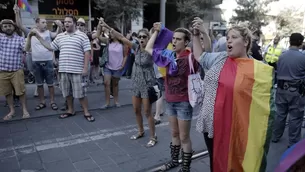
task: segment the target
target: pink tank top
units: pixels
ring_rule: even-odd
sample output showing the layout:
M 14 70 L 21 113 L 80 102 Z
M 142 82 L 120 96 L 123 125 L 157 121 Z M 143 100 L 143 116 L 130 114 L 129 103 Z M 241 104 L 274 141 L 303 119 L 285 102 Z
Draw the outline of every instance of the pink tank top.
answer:
M 113 70 L 117 70 L 121 68 L 123 61 L 123 45 L 121 43 L 117 43 L 117 42 L 115 43 L 110 43 L 109 46 L 108 50 L 109 52 L 109 60 L 106 66 L 109 69 Z

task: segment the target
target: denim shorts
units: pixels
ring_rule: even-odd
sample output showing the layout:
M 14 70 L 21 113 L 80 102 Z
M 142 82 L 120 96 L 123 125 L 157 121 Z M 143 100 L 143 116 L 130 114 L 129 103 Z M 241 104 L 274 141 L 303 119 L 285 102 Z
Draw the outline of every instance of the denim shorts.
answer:
M 36 83 L 38 86 L 42 86 L 44 82 L 45 81 L 48 86 L 53 86 L 54 80 L 54 76 L 53 61 L 51 60 L 49 61 L 33 61 L 33 71 L 35 78 Z
M 105 75 L 111 76 L 115 78 L 119 78 L 123 75 L 121 73 L 123 72 L 120 70 L 112 70 L 105 67 L 103 69 L 104 75 Z
M 178 118 L 180 120 L 188 120 L 186 121 L 192 120 L 193 109 L 189 102 L 166 102 L 166 114 L 168 114 L 170 116 L 174 116 Z
M 163 78 L 158 78 L 157 81 L 161 88 L 161 91 L 164 92 L 165 91 L 164 80 Z

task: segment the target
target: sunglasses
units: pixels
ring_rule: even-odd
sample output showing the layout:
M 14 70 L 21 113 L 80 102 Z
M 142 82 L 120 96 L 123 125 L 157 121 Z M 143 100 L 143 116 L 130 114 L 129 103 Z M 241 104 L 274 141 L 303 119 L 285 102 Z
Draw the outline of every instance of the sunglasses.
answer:
M 145 35 L 139 35 L 138 38 L 140 39 L 144 38 L 142 39 L 145 39 L 148 37 Z
M 83 24 L 77 24 L 77 26 L 86 26 Z

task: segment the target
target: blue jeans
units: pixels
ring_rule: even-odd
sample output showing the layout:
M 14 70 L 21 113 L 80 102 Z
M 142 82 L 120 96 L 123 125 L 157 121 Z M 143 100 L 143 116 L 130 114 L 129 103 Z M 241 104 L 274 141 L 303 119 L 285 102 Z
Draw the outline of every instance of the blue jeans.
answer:
M 192 120 L 193 109 L 189 102 L 166 102 L 166 114 L 168 114 L 170 116 L 174 116 L 178 118 L 180 120 L 185 120 L 189 121 Z
M 48 61 L 33 61 L 33 71 L 35 78 L 35 79 L 37 86 L 42 86 L 44 82 L 45 81 L 48 86 L 53 86 L 54 81 L 54 77 L 53 62 L 52 60 Z
M 105 75 L 111 76 L 115 78 L 119 78 L 123 75 L 121 73 L 123 72 L 120 70 L 112 70 L 105 67 L 104 67 L 103 71 L 104 69 L 104 75 Z

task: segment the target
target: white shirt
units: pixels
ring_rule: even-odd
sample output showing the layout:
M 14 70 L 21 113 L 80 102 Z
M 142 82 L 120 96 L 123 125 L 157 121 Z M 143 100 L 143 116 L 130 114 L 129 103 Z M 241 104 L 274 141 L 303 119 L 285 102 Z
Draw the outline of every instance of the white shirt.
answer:
M 31 39 L 31 43 L 32 57 L 32 61 L 49 61 L 53 59 L 53 52 L 45 48 L 36 37 L 33 36 Z M 50 31 L 47 30 L 43 32 L 38 32 L 41 37 L 47 42 L 50 43 L 52 42 L 51 37 Z

